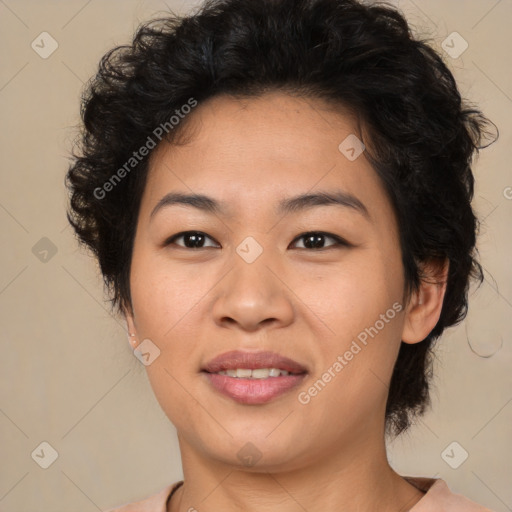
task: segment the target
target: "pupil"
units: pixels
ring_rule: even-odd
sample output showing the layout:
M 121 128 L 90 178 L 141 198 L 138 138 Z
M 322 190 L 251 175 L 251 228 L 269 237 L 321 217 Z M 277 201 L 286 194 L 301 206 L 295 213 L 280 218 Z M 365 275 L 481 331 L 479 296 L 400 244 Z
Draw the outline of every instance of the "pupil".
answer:
M 316 248 L 321 247 L 323 239 L 323 235 L 319 234 L 312 234 L 305 237 L 305 242 L 304 244 L 306 248 Z M 314 241 L 311 243 L 309 242 Z
M 201 247 L 201 242 L 200 244 L 201 238 L 204 236 L 201 234 L 189 234 L 184 237 L 189 241 L 192 240 L 191 245 L 194 247 Z

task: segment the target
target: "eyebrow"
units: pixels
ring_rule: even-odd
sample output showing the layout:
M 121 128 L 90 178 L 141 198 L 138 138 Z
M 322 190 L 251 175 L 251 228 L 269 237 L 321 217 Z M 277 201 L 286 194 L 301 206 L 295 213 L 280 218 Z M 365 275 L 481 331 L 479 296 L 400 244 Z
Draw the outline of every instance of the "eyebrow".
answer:
M 348 208 L 364 216 L 367 220 L 371 220 L 368 210 L 364 204 L 356 197 L 350 193 L 339 190 L 333 191 L 320 191 L 315 193 L 303 194 L 283 199 L 278 203 L 275 212 L 277 214 L 287 214 L 307 210 L 319 206 L 326 206 L 333 205 Z M 150 219 L 159 211 L 165 208 L 177 205 L 192 207 L 211 214 L 227 217 L 231 216 L 223 204 L 215 199 L 202 194 L 187 194 L 179 192 L 171 192 L 161 198 L 151 212 Z

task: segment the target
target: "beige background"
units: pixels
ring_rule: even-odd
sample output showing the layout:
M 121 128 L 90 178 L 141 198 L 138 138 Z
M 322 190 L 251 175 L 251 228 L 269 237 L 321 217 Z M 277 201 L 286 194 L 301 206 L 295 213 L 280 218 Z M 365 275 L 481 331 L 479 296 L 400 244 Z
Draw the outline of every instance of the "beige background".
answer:
M 128 42 L 138 23 L 171 8 L 183 13 L 195 5 L 187 0 L 149 1 L 84 1 L 0 0 L 0 113 L 3 125 L 0 140 L 1 167 L 0 214 L 2 245 L 0 283 L 0 378 L 0 510 L 12 512 L 95 512 L 149 495 L 182 477 L 175 430 L 160 409 L 146 379 L 144 368 L 130 352 L 122 320 L 110 317 L 94 260 L 79 250 L 65 218 L 66 196 L 63 181 L 68 164 L 67 158 L 75 132 L 71 129 L 79 120 L 79 96 L 85 81 L 94 73 L 100 57 L 114 45 Z M 456 75 L 463 95 L 476 102 L 500 129 L 500 141 L 482 153 L 475 167 L 477 182 L 475 206 L 483 221 L 479 247 L 487 279 L 478 293 L 471 298 L 469 319 L 446 333 L 439 345 L 433 410 L 390 448 L 390 461 L 401 474 L 444 478 L 454 490 L 499 512 L 512 511 L 512 350 L 511 346 L 512 288 L 510 255 L 512 247 L 512 175 L 510 169 L 512 138 L 512 77 L 510 56 L 512 7 L 511 0 L 406 0 L 397 2 L 417 30 L 432 37 L 438 50 L 446 36 L 457 30 L 470 45 L 457 60 L 443 54 Z M 60 46 L 48 59 L 42 59 L 30 46 L 42 31 L 48 31 Z M 30 455 L 45 440 L 58 452 L 58 459 L 47 469 L 40 468 Z M 453 470 L 440 455 L 455 440 L 470 454 L 467 461 Z M 32 250 L 42 237 L 50 239 L 58 251 L 42 262 Z

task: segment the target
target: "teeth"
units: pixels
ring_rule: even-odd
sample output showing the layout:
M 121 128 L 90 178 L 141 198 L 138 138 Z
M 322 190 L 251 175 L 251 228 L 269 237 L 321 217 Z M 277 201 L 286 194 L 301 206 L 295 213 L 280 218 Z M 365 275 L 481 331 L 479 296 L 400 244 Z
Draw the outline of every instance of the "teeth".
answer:
M 217 372 L 216 374 L 230 376 L 228 377 L 242 378 L 265 379 L 269 377 L 273 377 L 286 376 L 290 374 L 290 372 L 276 368 L 262 368 L 260 369 L 230 369 L 222 371 Z
M 250 373 L 252 373 L 251 377 L 253 378 L 260 379 L 268 378 L 270 374 L 270 369 L 255 369 Z

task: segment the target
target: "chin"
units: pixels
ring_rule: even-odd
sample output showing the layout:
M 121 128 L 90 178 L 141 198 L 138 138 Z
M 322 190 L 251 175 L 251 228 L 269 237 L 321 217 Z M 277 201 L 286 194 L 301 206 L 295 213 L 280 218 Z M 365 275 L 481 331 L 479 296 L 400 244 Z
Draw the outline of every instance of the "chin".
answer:
M 251 429 L 238 430 L 227 428 L 234 437 L 230 438 L 227 434 L 220 439 L 213 438 L 202 439 L 201 443 L 205 450 L 210 453 L 211 458 L 215 459 L 229 466 L 235 466 L 240 469 L 256 472 L 279 472 L 298 466 L 298 459 L 301 453 L 307 450 L 311 450 L 311 446 L 300 446 L 300 435 L 295 436 L 290 432 L 289 428 L 280 432 L 259 428 L 253 424 Z M 274 423 L 274 430 L 278 423 Z

